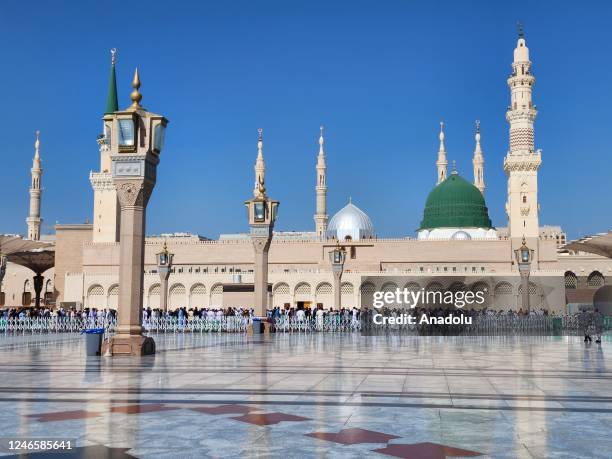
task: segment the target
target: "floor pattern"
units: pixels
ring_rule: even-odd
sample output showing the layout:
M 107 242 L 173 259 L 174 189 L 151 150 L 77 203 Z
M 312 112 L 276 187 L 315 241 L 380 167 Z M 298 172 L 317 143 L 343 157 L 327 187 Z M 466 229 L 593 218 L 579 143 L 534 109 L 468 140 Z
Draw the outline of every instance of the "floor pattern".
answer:
M 244 335 L 155 335 L 158 354 L 140 359 L 85 357 L 82 337 L 68 335 L 0 336 L 0 426 L 3 438 L 28 439 L 73 438 L 79 448 L 62 457 L 146 458 L 209 457 L 219 458 L 270 457 L 288 458 L 353 457 L 445 458 L 458 457 L 543 458 L 610 457 L 612 418 L 612 343 L 608 336 L 600 346 L 587 345 L 572 337 L 450 337 L 365 337 L 343 334 L 248 336 Z M 61 457 L 52 453 L 31 453 L 19 456 L 0 448 L 0 455 L 10 457 Z

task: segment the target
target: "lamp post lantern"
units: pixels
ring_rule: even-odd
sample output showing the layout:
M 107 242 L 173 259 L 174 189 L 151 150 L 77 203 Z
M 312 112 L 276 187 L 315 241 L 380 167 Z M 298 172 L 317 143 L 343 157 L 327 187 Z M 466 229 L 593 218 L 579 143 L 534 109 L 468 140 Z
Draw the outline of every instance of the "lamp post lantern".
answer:
M 174 254 L 168 251 L 166 243 L 165 242 L 162 251 L 156 254 L 158 271 L 159 272 L 161 284 L 160 308 L 165 314 L 167 311 L 168 287 L 168 279 L 171 271 Z
M 522 238 L 522 245 L 518 249 L 514 250 L 516 260 L 521 278 L 522 298 L 522 306 L 528 313 L 530 310 L 529 279 L 532 259 L 533 261 L 534 250 L 527 247 L 525 237 Z
M 140 104 L 142 97 L 139 91 L 141 85 L 137 68 L 132 83 L 133 91 L 131 95 L 132 105 L 125 110 L 108 113 L 104 116 L 105 137 L 110 151 L 111 171 L 120 207 L 120 227 L 119 296 L 117 334 L 109 341 L 110 355 L 146 355 L 155 353 L 155 344 L 152 338 L 143 336 L 142 320 L 146 213 L 146 207 L 156 182 L 156 171 L 164 141 L 165 131 L 168 121 L 165 117 L 146 111 Z
M 264 178 L 265 166 L 263 159 L 263 144 L 262 129 L 258 129 L 258 154 L 255 169 L 256 178 L 253 198 L 245 202 L 250 230 L 250 236 L 253 243 L 255 255 L 254 274 L 254 310 L 257 317 L 266 318 L 268 304 L 268 253 L 273 234 L 273 230 L 278 211 L 279 201 L 273 200 L 267 197 Z
M 332 265 L 332 271 L 334 279 L 334 296 L 335 308 L 339 310 L 341 307 L 341 280 L 343 272 L 343 268 L 346 257 L 346 250 L 340 246 L 338 241 L 336 246 L 333 250 L 329 252 L 329 258 Z

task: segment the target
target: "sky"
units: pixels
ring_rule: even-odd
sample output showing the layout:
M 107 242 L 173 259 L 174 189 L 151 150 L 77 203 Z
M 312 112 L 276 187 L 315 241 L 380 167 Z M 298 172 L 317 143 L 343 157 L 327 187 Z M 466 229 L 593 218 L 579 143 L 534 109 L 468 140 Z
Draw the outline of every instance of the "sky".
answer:
M 276 230 L 314 230 L 315 168 L 320 124 L 325 126 L 329 217 L 346 204 L 349 198 L 371 217 L 377 234 L 384 237 L 414 236 L 420 222 L 426 197 L 435 184 L 439 121 L 444 120 L 448 161 L 456 160 L 458 172 L 471 181 L 475 119 L 480 119 L 485 163 L 486 199 L 494 226 L 505 226 L 506 179 L 502 163 L 508 147 L 508 125 L 504 117 L 510 94 L 506 83 L 517 38 L 516 23 L 522 21 L 536 79 L 533 98 L 539 112 L 535 126 L 536 148 L 541 148 L 543 161 L 539 174 L 540 224 L 561 225 L 571 239 L 610 229 L 612 212 L 611 148 L 612 100 L 612 44 L 609 34 L 612 3 L 543 1 L 514 4 L 486 1 L 234 1 L 60 2 L 3 0 L 0 4 L 0 21 L 2 109 L 0 113 L 0 158 L 3 194 L 0 203 L 0 233 L 25 233 L 31 164 L 36 130 L 40 129 L 43 166 L 42 234 L 52 233 L 55 224 L 91 222 L 93 202 L 88 172 L 99 169 L 98 137 L 106 101 L 111 48 L 118 48 L 117 73 L 120 109 L 128 106 L 134 67 L 139 67 L 143 107 L 170 119 L 156 185 L 147 210 L 147 233 L 192 232 L 216 239 L 219 234 L 248 231 L 244 202 L 252 196 L 258 127 L 263 128 L 267 194 L 281 202 Z

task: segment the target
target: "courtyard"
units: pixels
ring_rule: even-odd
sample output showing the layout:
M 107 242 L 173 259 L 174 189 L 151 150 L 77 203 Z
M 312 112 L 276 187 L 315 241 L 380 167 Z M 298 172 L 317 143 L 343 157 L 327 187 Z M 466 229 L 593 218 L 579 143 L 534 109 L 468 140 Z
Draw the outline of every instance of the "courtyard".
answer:
M 612 338 L 604 335 L 603 344 L 584 344 L 579 337 L 508 336 L 486 337 L 363 337 L 357 333 L 277 334 L 258 336 L 225 333 L 189 334 L 156 334 L 157 355 L 138 358 L 85 357 L 84 337 L 75 334 L 9 335 L 0 336 L 0 427 L 4 441 L 1 455 L 10 456 L 5 439 L 70 439 L 76 447 L 60 457 L 224 457 L 395 457 L 420 458 L 469 457 L 568 457 L 610 457 L 612 419 Z M 27 457 L 59 457 L 32 453 Z

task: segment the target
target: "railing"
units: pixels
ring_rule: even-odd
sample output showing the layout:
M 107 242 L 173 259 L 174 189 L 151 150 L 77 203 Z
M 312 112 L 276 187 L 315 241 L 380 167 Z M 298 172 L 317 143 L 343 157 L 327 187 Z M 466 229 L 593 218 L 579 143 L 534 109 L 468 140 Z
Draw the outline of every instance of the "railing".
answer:
M 464 333 L 469 334 L 494 335 L 499 334 L 548 334 L 552 333 L 581 334 L 590 323 L 586 324 L 579 314 L 559 317 L 553 316 L 481 315 L 474 316 L 472 325 L 465 327 Z M 104 328 L 107 336 L 113 334 L 116 329 L 116 320 L 112 318 L 98 317 L 94 318 L 64 317 L 9 319 L 0 317 L 0 333 L 29 333 L 33 334 L 54 333 L 77 333 L 86 328 Z M 251 317 L 233 316 L 215 318 L 183 318 L 171 317 L 143 319 L 143 328 L 150 333 L 246 333 L 252 322 Z M 273 320 L 274 331 L 281 333 L 360 332 L 364 323 L 371 323 L 371 319 L 360 320 L 351 316 L 334 315 L 322 317 L 305 317 L 301 319 L 283 316 Z M 596 326 L 605 332 L 612 330 L 612 317 L 606 317 Z M 388 325 L 389 332 L 400 327 L 406 334 L 417 332 L 418 327 Z

